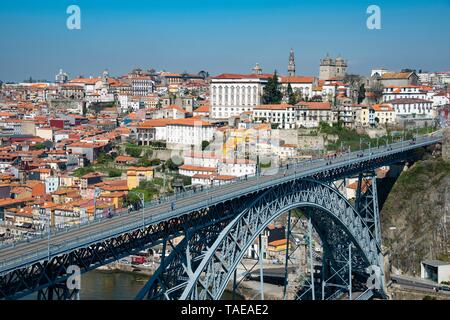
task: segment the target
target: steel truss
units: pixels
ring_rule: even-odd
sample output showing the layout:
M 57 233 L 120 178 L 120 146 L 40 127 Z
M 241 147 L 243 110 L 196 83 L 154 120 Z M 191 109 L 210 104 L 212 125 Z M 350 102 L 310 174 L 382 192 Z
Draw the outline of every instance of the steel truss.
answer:
M 171 245 L 170 240 L 181 235 L 186 237 L 186 248 L 194 247 L 196 234 L 202 234 L 199 229 L 208 228 L 221 220 L 226 221 L 238 216 L 249 222 L 237 228 L 237 220 L 227 226 L 225 232 L 233 231 L 239 237 L 247 232 L 253 236 L 255 230 L 253 225 L 255 212 L 265 212 L 265 218 L 274 212 L 275 208 L 281 209 L 278 204 L 288 202 L 294 195 L 286 190 L 273 200 L 270 208 L 263 207 L 263 201 L 247 210 L 238 210 L 239 204 L 248 199 L 269 199 L 271 194 L 275 194 L 287 188 L 296 188 L 298 179 L 294 177 L 291 181 L 262 189 L 256 189 L 238 198 L 228 198 L 213 206 L 197 210 L 179 217 L 170 218 L 163 222 L 117 235 L 88 246 L 83 244 L 72 251 L 53 258 L 49 261 L 45 259 L 27 266 L 18 268 L 0 276 L 0 299 L 17 299 L 38 291 L 41 298 L 67 297 L 68 294 L 55 294 L 59 290 L 59 285 L 68 279 L 67 268 L 71 265 L 79 265 L 81 273 L 86 272 L 158 244 Z M 367 263 L 380 265 L 381 258 L 376 259 L 379 249 L 379 226 L 376 232 L 373 227 L 367 227 L 367 215 L 363 219 L 334 191 L 327 191 L 324 186 L 315 191 L 329 193 L 326 197 L 319 195 L 307 202 L 311 206 L 316 206 L 327 212 L 333 211 L 335 216 L 352 236 L 356 251 L 367 260 Z M 373 170 L 380 167 L 415 157 L 414 150 L 402 150 L 363 161 L 333 164 L 308 178 L 327 183 L 346 177 Z M 205 241 L 199 241 L 198 249 L 189 254 L 194 255 L 201 251 L 203 253 L 190 259 L 190 267 L 195 273 L 202 264 L 198 263 L 202 256 L 211 258 L 210 248 L 206 244 L 214 239 L 214 232 L 203 231 L 210 234 Z M 235 239 L 231 237 L 226 240 L 236 242 L 238 252 L 242 251 L 242 240 L 248 241 L 248 237 Z M 302 192 L 298 190 L 297 200 L 312 192 Z M 225 239 L 225 234 L 221 233 L 212 245 L 216 245 L 218 239 Z M 213 256 L 215 260 L 223 259 L 219 252 Z M 282 210 L 287 210 L 296 206 L 290 203 Z M 261 227 L 262 219 L 257 218 L 257 226 Z M 223 269 L 227 264 L 219 262 Z M 251 231 L 242 231 L 245 226 Z M 299 202 L 297 206 L 308 206 Z M 221 277 L 228 277 L 228 271 Z M 179 286 L 184 287 L 185 283 L 180 282 Z M 330 203 L 334 208 L 327 208 Z M 200 276 L 194 273 L 195 279 Z M 179 297 L 177 292 L 173 298 Z M 163 282 L 158 282 L 157 288 Z M 193 296 L 191 291 L 188 296 Z M 343 209 L 338 207 L 342 204 Z M 173 262 L 174 267 L 178 264 Z
M 156 245 L 167 242 L 176 237 L 188 234 L 194 230 L 203 229 L 207 230 L 211 225 L 230 221 L 236 211 L 235 207 L 240 206 L 248 197 L 232 200 L 183 216 L 148 226 L 144 229 L 140 229 L 82 248 L 75 250 L 63 255 L 54 257 L 49 261 L 43 261 L 24 268 L 18 269 L 0 277 L 0 299 L 19 299 L 37 291 L 39 299 L 63 299 L 70 298 L 74 295 L 61 289 L 65 284 L 70 275 L 67 271 L 68 266 L 75 265 L 79 267 L 81 273 L 89 271 Z
M 311 214 L 312 223 L 316 226 L 325 224 L 319 218 L 324 217 L 333 222 L 336 232 L 332 232 L 328 229 L 322 235 L 330 246 L 330 251 L 333 261 L 337 261 L 342 249 L 348 252 L 348 242 L 352 243 L 354 247 L 354 252 L 352 256 L 353 270 L 363 272 L 370 265 L 378 265 L 381 249 L 374 236 L 365 222 L 353 207 L 338 191 L 327 184 L 311 180 L 299 180 L 284 184 L 261 193 L 252 205 L 241 212 L 227 227 L 223 229 L 215 241 L 203 254 L 203 258 L 196 269 L 191 273 L 184 272 L 178 280 L 177 291 L 171 291 L 170 299 L 219 299 L 236 268 L 248 248 L 269 223 L 283 213 L 291 209 L 300 207 L 315 208 L 310 212 L 320 212 L 325 214 Z

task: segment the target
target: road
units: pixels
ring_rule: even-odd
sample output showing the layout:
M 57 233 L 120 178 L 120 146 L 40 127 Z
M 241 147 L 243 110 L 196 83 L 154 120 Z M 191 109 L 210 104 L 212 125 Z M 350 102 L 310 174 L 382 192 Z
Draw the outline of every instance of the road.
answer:
M 301 161 L 295 165 L 290 164 L 288 170 L 284 167 L 279 169 L 271 175 L 263 175 L 242 180 L 231 184 L 209 188 L 201 192 L 187 192 L 182 196 L 173 197 L 160 204 L 153 203 L 145 208 L 144 213 L 138 211 L 89 224 L 79 225 L 74 228 L 52 232 L 49 243 L 46 235 L 42 238 L 34 239 L 28 242 L 24 242 L 11 246 L 0 248 L 0 276 L 14 269 L 66 253 L 78 248 L 84 247 L 140 228 L 186 214 L 193 211 L 208 207 L 217 203 L 254 192 L 259 189 L 273 186 L 302 177 L 307 177 L 320 172 L 345 165 L 364 161 L 388 154 L 396 153 L 432 144 L 438 142 L 441 138 L 431 137 L 420 137 L 414 146 L 407 141 L 395 143 L 387 147 L 374 148 L 364 151 L 364 156 L 358 156 L 360 151 L 345 154 L 332 160 L 330 165 L 328 159 L 322 159 Z M 171 206 L 172 201 L 176 203 L 176 208 L 172 211 Z
M 430 292 L 436 292 L 436 288 L 440 288 L 440 285 L 432 281 L 414 277 L 399 275 L 390 275 L 392 282 L 402 287 L 412 289 Z M 450 291 L 439 290 L 439 293 L 446 294 L 450 295 Z

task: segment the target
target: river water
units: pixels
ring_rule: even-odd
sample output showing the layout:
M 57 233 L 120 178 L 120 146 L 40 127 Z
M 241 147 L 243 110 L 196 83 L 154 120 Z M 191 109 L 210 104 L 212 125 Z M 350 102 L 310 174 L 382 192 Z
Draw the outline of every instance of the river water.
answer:
M 119 271 L 100 271 L 94 270 L 81 275 L 81 281 L 80 300 L 132 300 L 149 279 L 148 276 L 125 272 Z M 231 299 L 233 293 L 226 291 L 221 299 Z M 242 299 L 241 297 L 237 297 L 237 299 Z

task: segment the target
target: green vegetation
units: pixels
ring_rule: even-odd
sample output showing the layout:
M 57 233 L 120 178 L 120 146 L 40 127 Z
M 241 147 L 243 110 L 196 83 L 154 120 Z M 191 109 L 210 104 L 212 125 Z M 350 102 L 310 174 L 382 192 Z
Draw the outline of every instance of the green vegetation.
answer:
M 33 146 L 31 147 L 35 150 L 39 150 L 46 149 L 47 147 L 45 143 L 37 143 Z
M 93 111 L 96 115 L 97 114 L 104 109 L 107 108 L 115 107 L 117 103 L 113 102 L 94 102 L 90 105 L 89 109 Z
M 325 122 L 321 122 L 318 129 L 320 134 L 321 133 L 326 135 L 337 136 L 338 139 L 334 142 L 328 142 L 325 149 L 335 151 L 340 149 L 342 144 L 343 149 L 346 150 L 350 147 L 352 151 L 360 149 L 360 145 L 364 149 L 369 148 L 369 143 L 371 147 L 377 147 L 377 144 L 381 146 L 394 141 L 398 141 L 403 138 L 407 140 L 413 138 L 417 134 L 422 135 L 430 132 L 430 128 L 413 129 L 404 131 L 396 131 L 388 130 L 386 135 L 376 138 L 371 138 L 366 134 L 360 134 L 354 129 L 347 128 L 341 123 L 337 123 L 336 125 L 332 126 Z
M 341 144 L 345 149 L 349 147 L 353 150 L 358 150 L 360 147 L 360 138 L 366 141 L 370 141 L 369 135 L 363 134 L 358 134 L 355 129 L 349 129 L 338 123 L 337 125 L 331 126 L 328 123 L 322 122 L 319 125 L 319 132 L 323 134 L 330 135 L 334 135 L 338 137 L 337 142 L 328 142 L 327 147 L 326 145 L 327 150 L 337 150 L 341 148 Z M 365 145 L 362 147 L 366 147 Z
M 409 194 L 413 192 L 420 192 L 423 188 L 425 183 L 433 185 L 439 185 L 442 179 L 450 175 L 450 163 L 446 163 L 441 159 L 433 161 L 419 161 L 412 167 L 401 175 L 397 181 L 398 187 L 402 189 Z
M 286 91 L 286 95 L 288 99 L 288 104 L 293 105 L 297 104 L 299 101 L 300 100 L 297 94 L 294 93 L 292 87 L 290 83 L 289 83 Z
M 95 172 L 95 169 L 91 166 L 87 166 L 89 167 L 81 167 L 75 170 L 74 169 L 73 175 L 77 177 L 81 177 L 88 173 Z
M 420 261 L 427 259 L 436 259 L 449 261 L 450 256 L 447 251 L 448 243 L 448 237 L 446 231 L 442 227 L 447 199 L 448 189 L 450 185 L 450 164 L 445 162 L 440 158 L 433 158 L 428 155 L 422 160 L 417 162 L 399 176 L 382 207 L 381 218 L 384 245 L 392 252 L 394 267 L 399 268 L 404 272 L 412 274 L 420 272 Z M 397 227 L 392 231 L 390 227 Z
M 100 153 L 97 158 L 97 164 L 106 164 L 113 161 L 114 159 L 111 155 L 104 153 Z
M 270 161 L 266 163 L 261 162 L 259 163 L 260 167 L 260 168 L 264 169 L 262 168 L 269 168 L 271 167 L 271 163 Z
M 264 90 L 262 98 L 264 104 L 280 104 L 282 100 L 282 94 L 280 90 L 279 89 L 278 77 L 276 71 L 271 79 L 270 77 L 267 84 L 264 88 Z
M 209 145 L 210 144 L 209 141 L 202 141 L 202 150 L 205 150 Z
M 129 156 L 137 158 L 140 157 L 140 156 L 142 152 L 142 148 L 140 146 L 132 145 L 128 144 L 125 149 L 125 151 Z
M 176 164 L 172 159 L 168 159 L 164 164 L 164 168 L 168 168 L 169 170 L 174 171 L 178 170 L 178 167 L 183 164 Z
M 450 262 L 450 252 L 446 252 L 448 253 L 443 253 L 437 257 L 437 260 L 440 260 L 446 262 Z M 450 283 L 446 283 L 449 284 L 450 286 Z M 445 283 L 443 282 L 442 282 L 443 284 Z
M 279 125 L 278 123 L 272 123 L 271 125 L 271 129 L 278 129 Z
M 108 176 L 111 178 L 116 177 L 120 177 L 122 175 L 122 171 L 118 169 L 112 168 L 108 170 Z
M 187 176 L 182 175 L 177 173 L 173 175 L 173 180 L 182 180 L 182 182 L 184 186 L 191 185 L 192 183 L 192 178 Z

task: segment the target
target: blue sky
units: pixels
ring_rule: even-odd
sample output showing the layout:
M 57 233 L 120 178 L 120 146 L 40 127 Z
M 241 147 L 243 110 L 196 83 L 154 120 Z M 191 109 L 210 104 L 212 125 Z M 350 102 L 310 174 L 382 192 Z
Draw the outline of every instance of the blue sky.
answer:
M 20 81 L 29 77 L 52 80 L 60 67 L 71 75 L 97 75 L 106 68 L 114 75 L 121 75 L 136 67 L 178 72 L 207 70 L 212 74 L 224 72 L 249 72 L 256 62 L 260 63 L 264 72 L 286 73 L 288 55 L 291 47 L 295 50 L 297 73 L 304 75 L 317 75 L 319 59 L 328 53 L 333 56 L 342 55 L 349 61 L 349 73 L 369 74 L 371 68 L 384 67 L 394 69 L 411 68 L 435 71 L 450 71 L 450 0 L 417 1 L 391 0 L 346 0 L 336 1 L 314 0 L 183 0 L 54 0 L 18 0 L 14 1 L 0 1 L 0 79 L 4 81 Z M 381 6 L 382 30 L 366 29 L 367 7 L 372 4 Z M 81 13 L 81 30 L 68 30 L 66 8 L 72 4 L 80 5 Z

